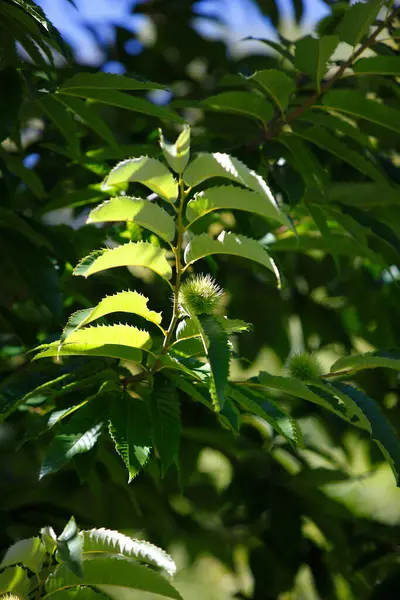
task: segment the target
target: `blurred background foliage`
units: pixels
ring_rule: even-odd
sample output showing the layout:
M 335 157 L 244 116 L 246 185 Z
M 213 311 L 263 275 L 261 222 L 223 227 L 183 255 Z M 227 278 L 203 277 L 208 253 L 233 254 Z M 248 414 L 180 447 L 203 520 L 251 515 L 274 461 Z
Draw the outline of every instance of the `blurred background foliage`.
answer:
M 146 2 L 107 2 L 108 20 L 95 18 L 97 1 L 41 2 L 59 21 L 54 23 L 65 35 L 63 39 L 34 16 L 25 15 L 22 22 L 5 9 L 0 16 L 0 256 L 0 370 L 3 398 L 24 394 L 40 382 L 68 370 L 97 370 L 102 361 L 29 364 L 28 350 L 41 341 L 56 339 L 69 313 L 95 304 L 103 296 L 128 287 L 134 274 L 136 289 L 152 299 L 152 310 L 163 310 L 171 301 L 165 288 L 145 272 L 122 270 L 85 281 L 72 277 L 72 269 L 81 257 L 106 244 L 141 239 L 145 234 L 138 227 L 84 225 L 89 209 L 106 197 L 100 186 L 101 179 L 116 162 L 128 156 L 159 155 L 157 143 L 160 118 L 89 100 L 78 118 L 71 110 L 60 115 L 46 95 L 74 73 L 100 70 L 140 77 L 166 85 L 169 91 L 135 93 L 162 108 L 167 102 L 192 124 L 192 151 L 229 151 L 265 176 L 295 221 L 299 239 L 284 231 L 271 232 L 267 222 L 246 214 L 219 214 L 202 220 L 202 227 L 217 231 L 225 227 L 267 241 L 285 279 L 281 291 L 262 271 L 243 269 L 240 261 L 222 259 L 206 265 L 227 292 L 227 315 L 253 323 L 255 328 L 235 342 L 243 361 L 235 361 L 233 377 L 251 376 L 261 369 L 277 374 L 284 373 L 287 356 L 302 349 L 315 352 L 325 371 L 343 353 L 395 347 L 400 337 L 398 270 L 400 223 L 398 133 L 367 121 L 345 140 L 348 149 L 379 149 L 376 165 L 392 182 L 392 196 L 345 161 L 315 144 L 306 146 L 296 137 L 296 148 L 280 138 L 259 146 L 260 127 L 248 117 L 201 110 L 198 101 L 229 89 L 244 89 L 244 78 L 258 69 L 281 68 L 282 57 L 265 43 L 237 40 L 248 35 L 282 42 L 284 46 L 312 29 L 329 34 L 349 3 L 258 0 L 195 2 L 188 0 L 150 0 Z M 124 466 L 105 440 L 88 454 L 76 457 L 63 471 L 38 481 L 38 470 L 50 437 L 40 430 L 41 400 L 39 395 L 0 428 L 0 549 L 48 524 L 59 531 L 72 512 L 81 528 L 104 526 L 146 538 L 171 552 L 180 567 L 175 583 L 185 599 L 226 600 L 236 598 L 295 600 L 396 598 L 400 592 L 400 495 L 388 466 L 362 433 L 318 408 L 288 397 L 282 399 L 297 417 L 304 433 L 306 449 L 294 451 L 272 434 L 268 425 L 255 415 L 243 420 L 240 438 L 225 430 L 201 406 L 182 398 L 184 427 L 179 470 L 173 468 L 161 482 L 155 461 L 128 486 Z M 398 373 L 376 368 L 356 376 L 357 384 L 380 403 L 398 431 L 400 426 Z M 311 165 L 325 181 L 332 202 L 331 235 L 345 237 L 333 252 L 328 237 L 321 236 L 309 210 Z M 375 75 L 350 81 L 349 86 L 394 108 L 400 106 L 398 78 Z M 374 222 L 361 226 L 357 220 L 372 212 L 380 224 L 391 224 L 392 238 Z M 373 50 L 384 55 L 397 55 L 393 37 Z M 163 121 L 164 131 L 172 140 L 179 129 L 174 123 Z M 68 30 L 69 14 L 81 31 Z M 344 134 L 335 130 L 330 133 L 340 140 Z M 339 214 L 335 200 L 340 196 L 342 204 Z

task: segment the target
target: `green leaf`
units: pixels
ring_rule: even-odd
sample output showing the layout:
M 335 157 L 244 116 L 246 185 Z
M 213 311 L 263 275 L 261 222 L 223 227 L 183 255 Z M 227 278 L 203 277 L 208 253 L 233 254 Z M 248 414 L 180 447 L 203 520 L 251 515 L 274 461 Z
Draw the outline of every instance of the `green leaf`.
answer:
M 56 549 L 56 543 L 57 537 L 52 527 L 48 526 L 44 526 L 40 531 L 41 538 L 46 550 L 47 554 L 52 556 Z
M 66 207 L 73 207 L 84 206 L 90 203 L 95 203 L 106 198 L 107 192 L 101 190 L 101 184 L 92 184 L 68 194 L 64 194 L 52 200 L 42 207 L 38 213 L 42 215 L 55 210 Z
M 192 264 L 198 260 L 213 254 L 227 254 L 234 255 L 251 260 L 262 265 L 275 273 L 278 283 L 280 282 L 279 273 L 275 264 L 266 251 L 257 241 L 236 234 L 223 231 L 217 239 L 213 239 L 207 234 L 202 234 L 193 238 L 185 249 L 184 258 L 186 265 Z
M 230 355 L 230 351 L 227 333 L 217 319 L 210 315 L 199 315 L 197 318 L 201 325 L 203 342 L 207 350 L 207 356 L 210 366 L 211 374 L 210 391 L 215 409 L 218 412 L 223 409 L 225 402 L 225 390 L 229 375 Z
M 91 356 L 103 356 L 136 362 L 141 362 L 142 356 L 140 349 L 149 349 L 151 346 L 151 338 L 148 332 L 129 325 L 118 324 L 108 326 L 102 325 L 84 328 L 75 331 L 69 335 L 68 340 L 61 345 L 60 340 L 49 344 L 45 344 L 36 348 L 39 352 L 33 360 L 47 357 L 62 356 L 84 355 Z
M 327 35 L 318 39 L 308 36 L 296 42 L 295 57 L 295 68 L 302 72 L 309 73 L 317 83 L 318 91 L 320 88 L 320 81 L 324 76 L 328 69 L 328 61 L 335 50 L 339 42 L 338 36 L 333 35 Z
M 77 311 L 70 316 L 62 334 L 61 339 L 63 342 L 75 331 L 102 317 L 115 312 L 119 312 L 137 314 L 160 327 L 162 317 L 161 313 L 149 310 L 147 306 L 149 299 L 135 291 L 123 291 L 110 296 L 103 298 L 97 306 L 90 308 Z
M 142 81 L 121 75 L 100 72 L 90 73 L 81 72 L 75 74 L 60 85 L 60 90 L 76 90 L 82 88 L 88 88 L 110 90 L 161 90 L 165 89 L 165 86 L 155 83 L 147 81 Z
M 160 138 L 159 142 L 164 156 L 170 167 L 178 174 L 182 174 L 188 163 L 190 155 L 190 127 L 186 124 L 174 144 L 169 143 L 165 140 L 161 129 L 159 130 Z
M 374 57 L 363 58 L 355 62 L 352 66 L 354 72 L 358 75 L 368 75 L 372 74 L 389 75 L 400 75 L 400 56 L 372 56 Z
M 176 565 L 170 555 L 160 548 L 146 541 L 142 540 L 133 539 L 117 531 L 101 528 L 81 532 L 83 539 L 83 553 L 96 553 L 101 557 L 101 553 L 110 554 L 116 554 L 135 559 L 139 561 L 162 569 L 172 577 L 176 571 Z
M 302 435 L 301 431 L 295 420 L 287 414 L 270 398 L 266 398 L 241 385 L 237 385 L 230 384 L 228 390 L 228 395 L 240 406 L 242 410 L 256 415 L 260 417 L 270 424 L 273 429 L 287 441 L 293 447 L 303 444 Z
M 202 108 L 224 113 L 224 112 L 238 114 L 260 121 L 263 126 L 274 116 L 273 106 L 262 97 L 250 92 L 242 91 L 227 91 L 210 97 L 200 102 L 199 107 Z
M 397 483 L 399 486 L 400 464 L 400 443 L 396 433 L 388 420 L 374 400 L 365 395 L 364 393 L 350 385 L 340 382 L 332 383 L 333 387 L 349 397 L 354 401 L 363 413 L 368 421 L 371 438 L 376 442 L 393 471 Z
M 149 399 L 149 403 L 153 434 L 153 441 L 161 463 L 162 474 L 165 475 L 169 467 L 174 461 L 179 449 L 181 433 L 181 423 L 179 399 L 175 389 L 162 377 L 157 377 L 155 381 L 154 387 Z
M 379 185 L 372 183 L 348 182 L 331 185 L 327 192 L 328 198 L 330 202 L 339 202 L 344 204 L 361 208 L 370 208 L 394 205 L 398 205 L 398 200 L 400 193 L 400 188 L 392 187 L 388 185 Z
M 164 597 L 176 600 L 182 600 L 181 596 L 165 578 L 148 568 L 127 560 L 121 560 L 117 558 L 99 558 L 85 561 L 83 563 L 84 576 L 83 580 L 74 575 L 64 564 L 57 568 L 48 578 L 46 584 L 46 592 L 50 597 L 62 590 L 82 585 L 94 586 L 102 592 L 114 599 L 134 600 L 137 595 L 135 591 L 147 592 Z
M 358 170 L 372 179 L 379 183 L 385 183 L 386 179 L 382 172 L 369 161 L 368 161 L 358 152 L 349 149 L 347 145 L 335 137 L 330 132 L 319 125 L 305 129 L 296 127 L 294 130 L 294 134 L 318 146 L 324 150 L 329 152 L 340 159 L 345 161 Z
M 308 187 L 313 188 L 324 189 L 329 180 L 329 176 L 327 172 L 320 163 L 312 151 L 309 144 L 304 144 L 299 137 L 293 135 L 292 133 L 286 134 L 281 133 L 278 140 L 291 152 L 291 161 L 294 167 L 301 176 Z
M 356 354 L 340 358 L 332 365 L 330 370 L 333 374 L 338 371 L 347 370 L 354 371 L 373 368 L 388 368 L 398 370 L 400 371 L 400 352 L 397 350 L 381 350 L 362 354 Z
M 16 595 L 20 598 L 27 598 L 30 587 L 30 581 L 26 572 L 22 567 L 18 566 L 6 569 L 0 574 L 0 594 L 10 593 Z
M 47 196 L 46 191 L 41 180 L 35 171 L 24 166 L 22 160 L 16 156 L 11 156 L 8 152 L 0 151 L 0 157 L 4 160 L 9 171 L 16 175 L 31 191 L 36 197 L 41 199 Z
M 175 223 L 173 218 L 162 208 L 148 200 L 126 196 L 118 196 L 104 202 L 90 212 L 87 223 L 109 222 L 120 221 L 134 222 L 143 227 L 155 233 L 167 242 L 171 242 L 175 236 Z
M 99 593 L 92 589 L 88 587 L 81 586 L 74 588 L 70 588 L 63 590 L 57 591 L 57 600 L 109 600 L 109 596 Z
M 335 131 L 335 133 L 344 134 L 360 143 L 365 149 L 373 150 L 373 146 L 368 135 L 362 132 L 356 122 L 349 122 L 348 118 L 340 114 L 336 114 L 307 111 L 299 117 L 298 121 L 306 121 L 318 126 L 320 126 Z
M 34 229 L 25 219 L 21 217 L 15 212 L 11 210 L 0 208 L 0 228 L 9 229 L 13 229 L 23 235 L 36 246 L 40 247 L 42 246 L 47 248 L 48 250 L 53 251 L 53 247 L 46 237 Z
M 241 210 L 254 213 L 269 219 L 274 219 L 287 226 L 288 219 L 285 213 L 281 212 L 277 203 L 271 193 L 268 199 L 255 192 L 232 186 L 220 186 L 218 187 L 213 187 L 198 193 L 188 203 L 186 209 L 186 217 L 190 222 L 189 227 L 198 219 L 204 215 L 216 210 Z
M 383 240 L 394 249 L 397 254 L 400 255 L 400 240 L 395 231 L 387 224 L 374 217 L 372 213 L 353 207 L 345 206 L 341 208 L 345 214 L 349 215 L 365 228 L 368 234 L 372 233 Z
M 142 156 L 137 158 L 128 159 L 119 163 L 114 167 L 106 178 L 104 184 L 108 186 L 112 186 L 128 182 L 140 182 L 157 194 L 162 198 L 171 203 L 175 202 L 178 196 L 178 184 L 171 173 L 166 166 L 156 159 L 146 156 Z
M 191 382 L 179 375 L 166 371 L 165 376 L 172 381 L 173 384 L 187 395 L 192 399 L 198 401 L 209 409 L 213 411 L 213 406 L 211 400 L 208 389 L 204 384 L 199 383 Z
M 234 181 L 259 194 L 269 202 L 272 206 L 276 206 L 276 202 L 270 189 L 264 179 L 254 171 L 249 169 L 246 165 L 236 158 L 227 154 L 214 153 L 212 154 L 203 154 L 198 156 L 189 164 L 184 173 L 183 177 L 186 184 L 191 187 L 195 187 L 204 181 L 214 177 L 223 177 Z M 290 221 L 286 218 L 286 222 L 290 227 Z M 281 212 L 281 218 L 284 219 L 284 213 Z
M 115 448 L 127 467 L 129 475 L 128 482 L 129 484 L 146 463 L 150 455 L 152 443 L 151 432 L 151 424 L 149 416 L 149 410 L 146 402 L 137 398 L 133 398 L 125 392 L 121 397 L 114 401 L 110 415 L 109 432 L 115 444 Z
M 259 38 L 251 36 L 247 36 L 241 41 L 255 41 L 260 42 L 268 46 L 274 50 L 284 58 L 293 64 L 293 57 L 287 49 L 283 45 L 268 39 L 263 38 Z
M 128 93 L 109 88 L 92 87 L 84 86 L 82 87 L 73 87 L 63 88 L 59 90 L 60 95 L 76 96 L 94 100 L 104 104 L 115 106 L 161 119 L 178 123 L 184 123 L 183 119 L 176 113 L 171 110 L 171 109 L 156 105 L 143 98 L 135 97 L 128 94 Z
M 71 151 L 75 157 L 79 157 L 80 153 L 80 149 L 79 138 L 76 123 L 70 113 L 66 109 L 64 105 L 53 95 L 47 94 L 47 96 L 42 96 L 37 102 L 47 115 L 59 130 L 64 137 Z
M 308 210 L 316 226 L 319 230 L 326 243 L 329 248 L 331 254 L 336 266 L 338 274 L 340 270 L 340 264 L 336 245 L 336 241 L 332 234 L 332 232 L 327 223 L 328 219 L 328 215 L 325 214 L 322 207 L 316 204 L 311 201 L 306 203 L 307 210 Z
M 368 2 L 358 2 L 349 8 L 346 12 L 342 20 L 337 27 L 336 32 L 342 42 L 346 42 L 352 46 L 356 46 L 361 41 L 363 37 L 367 35 L 370 27 L 374 22 L 378 15 L 380 9 L 384 4 L 384 0 L 368 0 Z
M 275 69 L 268 69 L 266 70 L 256 71 L 253 75 L 247 78 L 248 81 L 256 83 L 262 90 L 264 92 L 269 95 L 278 107 L 282 114 L 283 114 L 288 105 L 290 96 L 295 91 L 296 87 L 292 79 L 282 71 L 279 71 Z
M 168 281 L 172 276 L 172 269 L 166 258 L 166 250 L 156 246 L 148 242 L 131 242 L 112 249 L 96 251 L 81 260 L 75 268 L 72 274 L 86 277 L 111 268 L 125 266 L 139 266 L 146 267 L 152 270 L 163 278 Z
M 323 108 L 337 110 L 356 117 L 370 121 L 396 132 L 400 134 L 400 111 L 388 106 L 366 98 L 361 94 L 355 91 L 349 90 L 334 90 L 327 93 L 323 99 L 323 105 L 319 105 L 319 108 Z
M 36 537 L 21 540 L 9 547 L 0 565 L 0 569 L 20 563 L 27 567 L 32 571 L 37 574 L 41 571 L 46 553 L 45 548 L 40 539 Z
M 60 429 L 58 434 L 54 438 L 47 449 L 40 471 L 40 479 L 59 470 L 75 456 L 79 454 L 87 452 L 93 448 L 101 434 L 107 420 L 110 404 L 113 398 L 113 392 L 101 392 L 75 413 L 74 413 L 67 425 Z
M 82 558 L 83 540 L 79 533 L 74 517 L 71 517 L 70 521 L 69 521 L 61 534 L 56 540 L 57 554 L 57 558 L 60 562 L 64 562 L 71 570 L 74 574 L 81 578 L 83 577 L 82 562 Z
M 91 129 L 111 146 L 114 147 L 117 145 L 115 138 L 111 130 L 100 116 L 88 105 L 83 101 L 78 98 L 71 96 L 59 95 L 58 98 L 64 105 L 70 109 Z

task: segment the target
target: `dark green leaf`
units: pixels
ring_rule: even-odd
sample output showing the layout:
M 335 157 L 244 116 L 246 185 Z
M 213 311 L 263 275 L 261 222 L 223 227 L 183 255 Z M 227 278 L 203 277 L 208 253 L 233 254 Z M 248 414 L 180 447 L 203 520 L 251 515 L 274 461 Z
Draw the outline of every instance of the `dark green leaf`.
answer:
M 154 387 L 149 399 L 149 403 L 153 435 L 153 441 L 161 463 L 161 468 L 164 476 L 175 459 L 179 448 L 181 433 L 181 423 L 179 399 L 175 389 L 162 377 L 156 377 Z
M 57 557 L 60 561 L 65 563 L 72 572 L 77 576 L 83 578 L 82 560 L 83 539 L 78 530 L 74 517 L 71 517 L 70 521 L 69 521 L 61 534 L 56 541 L 57 553 Z

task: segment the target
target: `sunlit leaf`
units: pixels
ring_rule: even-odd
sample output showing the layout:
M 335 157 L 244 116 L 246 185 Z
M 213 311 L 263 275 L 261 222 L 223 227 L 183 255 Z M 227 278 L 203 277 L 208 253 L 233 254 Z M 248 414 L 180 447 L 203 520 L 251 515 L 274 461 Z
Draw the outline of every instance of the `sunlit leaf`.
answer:
M 174 144 L 167 142 L 164 138 L 162 131 L 160 129 L 160 141 L 159 141 L 164 157 L 172 169 L 178 174 L 182 174 L 188 163 L 190 155 L 190 128 L 186 125 Z

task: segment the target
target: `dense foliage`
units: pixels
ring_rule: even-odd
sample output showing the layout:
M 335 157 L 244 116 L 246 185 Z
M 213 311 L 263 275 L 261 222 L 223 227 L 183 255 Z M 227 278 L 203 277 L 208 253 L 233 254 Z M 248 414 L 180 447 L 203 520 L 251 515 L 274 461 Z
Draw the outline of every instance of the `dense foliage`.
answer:
M 138 588 L 166 597 L 180 597 L 166 578 L 142 566 L 143 555 L 121 551 L 139 542 L 120 537 L 142 535 L 171 552 L 180 568 L 174 584 L 184 598 L 361 598 L 385 598 L 397 580 L 398 552 L 400 445 L 398 438 L 398 257 L 400 253 L 399 172 L 399 10 L 392 2 L 334 3 L 312 36 L 256 42 L 259 52 L 234 60 L 221 42 L 206 41 L 191 27 L 196 4 L 176 0 L 139 4 L 135 10 L 146 14 L 155 36 L 134 58 L 125 49 L 132 33 L 117 27 L 115 45 L 103 49 L 108 58 L 121 61 L 127 74 L 114 75 L 77 65 L 64 41 L 34 1 L 8 0 L 0 5 L 0 150 L 1 302 L 0 407 L 4 422 L 2 428 L 0 535 L 2 549 L 14 544 L 3 559 L 0 592 L 69 595 L 100 593 L 122 598 L 133 584 L 123 569 L 137 568 Z M 95 558 L 73 522 L 56 538 L 72 511 L 81 527 L 99 527 L 106 557 Z M 259 1 L 260 8 L 280 26 L 276 3 Z M 40 573 L 44 564 L 38 590 L 25 573 Z M 302 4 L 296 1 L 297 18 L 301 18 Z

